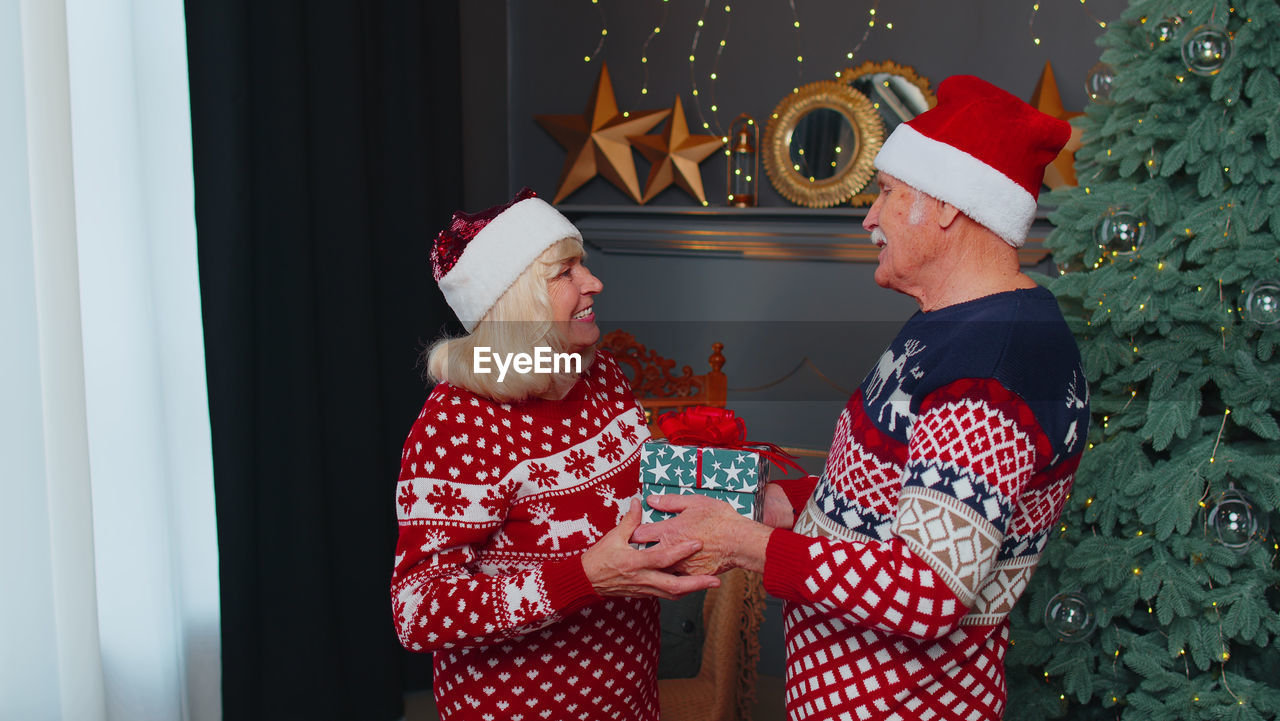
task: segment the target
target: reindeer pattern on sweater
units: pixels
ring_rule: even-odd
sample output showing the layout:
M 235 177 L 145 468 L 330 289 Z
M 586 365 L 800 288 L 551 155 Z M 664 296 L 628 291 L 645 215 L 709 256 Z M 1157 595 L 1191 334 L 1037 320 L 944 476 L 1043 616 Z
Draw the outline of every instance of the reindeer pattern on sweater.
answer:
M 402 645 L 413 651 L 433 652 L 436 703 L 442 719 L 536 721 L 635 719 L 657 721 L 656 671 L 659 633 L 656 601 L 649 599 L 600 598 L 583 572 L 581 554 L 616 525 L 639 491 L 638 457 L 649 432 L 626 379 L 608 354 L 601 352 L 563 400 L 500 404 L 443 382 L 431 392 L 405 443 L 396 497 L 399 537 L 391 588 L 393 616 Z
M 995 721 L 1002 716 L 1006 695 L 1002 660 L 1009 640 L 1007 615 L 1028 583 L 1072 485 L 1088 424 L 1088 393 L 1075 344 L 1051 294 L 1038 288 L 1003 293 L 911 317 L 852 397 L 839 418 L 825 469 L 792 531 L 774 531 L 766 551 L 765 589 L 787 601 L 784 621 L 788 660 L 785 698 L 790 721 L 837 719 Z

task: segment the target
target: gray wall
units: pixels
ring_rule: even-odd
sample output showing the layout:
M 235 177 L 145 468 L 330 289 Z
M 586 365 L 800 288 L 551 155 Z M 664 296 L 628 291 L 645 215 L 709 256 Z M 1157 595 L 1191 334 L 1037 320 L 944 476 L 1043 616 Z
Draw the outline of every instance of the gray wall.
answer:
M 753 437 L 788 445 L 825 449 L 846 394 L 837 388 L 855 388 L 897 326 L 915 309 L 914 301 L 874 286 L 872 264 L 805 260 L 764 261 L 737 258 L 618 254 L 595 248 L 588 263 L 607 286 L 598 303 L 602 329 L 625 328 L 657 350 L 702 371 L 711 341 L 725 342 L 731 406 L 747 418 Z M 836 71 L 870 60 L 890 60 L 913 67 L 935 85 L 951 74 L 976 74 L 1028 99 L 1046 61 L 1052 61 L 1068 111 L 1084 107 L 1083 79 L 1099 57 L 1094 42 L 1101 30 L 1088 13 L 1109 21 L 1127 4 L 1122 0 L 1045 3 L 1035 19 L 1036 46 L 1028 29 L 1032 0 L 896 0 L 879 4 L 878 23 L 893 22 L 894 30 L 872 29 L 854 60 L 844 57 L 863 36 L 871 2 L 796 0 L 801 27 L 796 33 L 788 0 L 739 0 L 728 17 L 729 29 L 714 88 L 708 79 L 718 42 L 725 34 L 724 0 L 709 4 L 696 61 L 703 116 L 721 133 L 738 113 L 747 112 L 762 121 L 794 86 L 833 77 Z M 554 195 L 566 153 L 532 116 L 583 112 L 603 60 L 607 62 L 620 110 L 668 108 L 678 93 L 692 127 L 701 126 L 688 61 L 695 23 L 704 5 L 693 0 L 600 0 L 600 4 L 551 0 L 471 0 L 464 4 L 464 110 L 467 207 L 474 210 L 504 200 L 525 184 L 547 197 Z M 631 206 L 631 200 L 604 179 L 596 178 L 565 200 L 567 212 L 580 214 L 593 206 Z M 701 164 L 704 187 L 713 206 L 723 204 L 724 155 L 717 152 Z M 677 211 L 696 206 L 694 199 L 674 185 L 649 204 Z M 761 183 L 761 206 L 789 206 L 766 181 Z M 608 34 L 598 59 L 584 63 L 600 41 L 601 11 Z M 658 23 L 663 29 L 647 47 L 648 64 L 639 63 L 644 40 Z M 813 362 L 785 381 L 758 391 L 786 375 L 806 358 Z M 643 184 L 648 165 L 636 154 L 637 171 Z M 649 94 L 639 93 L 647 70 Z M 719 113 L 709 111 L 713 90 Z
M 638 340 L 698 372 L 705 370 L 711 342 L 724 342 L 730 406 L 747 420 L 751 437 L 784 445 L 825 450 L 849 391 L 855 388 L 901 324 L 915 309 L 913 300 L 881 289 L 872 282 L 873 265 L 862 263 L 780 261 L 616 255 L 592 251 L 586 263 L 606 285 L 596 304 L 602 329 L 622 328 L 636 335 Z M 796 369 L 806 357 L 813 363 Z

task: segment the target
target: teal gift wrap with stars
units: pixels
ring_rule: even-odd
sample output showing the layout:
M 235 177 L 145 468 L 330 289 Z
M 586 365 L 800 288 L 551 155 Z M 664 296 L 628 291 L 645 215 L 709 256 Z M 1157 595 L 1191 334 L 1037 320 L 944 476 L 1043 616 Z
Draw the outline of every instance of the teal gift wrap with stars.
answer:
M 761 453 L 753 450 L 690 445 L 676 445 L 663 440 L 643 443 L 640 466 L 643 506 L 643 523 L 659 522 L 675 515 L 650 508 L 647 502 L 648 495 L 697 494 L 725 501 L 741 515 L 759 521 L 770 467 L 769 459 Z

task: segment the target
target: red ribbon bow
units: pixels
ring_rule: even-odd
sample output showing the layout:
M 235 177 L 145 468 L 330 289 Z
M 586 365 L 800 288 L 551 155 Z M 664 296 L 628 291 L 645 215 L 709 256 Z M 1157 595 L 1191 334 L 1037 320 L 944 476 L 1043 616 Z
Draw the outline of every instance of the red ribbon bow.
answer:
M 671 444 L 681 445 L 711 446 L 758 452 L 780 467 L 803 473 L 802 469 L 794 462 L 796 458 L 772 443 L 746 440 L 747 433 L 744 421 L 736 416 L 732 410 L 707 406 L 690 406 L 683 409 L 660 415 L 657 420 L 658 425 Z M 699 471 L 699 486 L 701 480 Z
M 671 443 L 679 445 L 703 445 L 732 446 L 745 442 L 746 436 L 745 424 L 732 410 L 705 406 L 691 406 L 681 410 L 660 415 L 657 420 L 658 425 Z

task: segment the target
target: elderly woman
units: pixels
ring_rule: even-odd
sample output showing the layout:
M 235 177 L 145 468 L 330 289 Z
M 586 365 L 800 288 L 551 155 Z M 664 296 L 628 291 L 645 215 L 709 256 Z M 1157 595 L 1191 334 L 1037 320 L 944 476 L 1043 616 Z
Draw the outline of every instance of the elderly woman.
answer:
M 628 542 L 639 521 L 639 453 L 649 433 L 625 378 L 608 354 L 592 351 L 599 336 L 593 301 L 603 286 L 583 264 L 581 234 L 558 211 L 526 189 L 508 204 L 473 215 L 458 213 L 436 240 L 431 263 L 443 294 L 470 334 L 437 342 L 428 352 L 428 374 L 437 381 L 405 443 L 397 492 L 399 539 L 391 592 L 398 637 L 408 650 L 434 652 L 434 697 L 442 719 L 657 719 L 658 598 L 672 598 L 718 584 L 713 576 L 675 576 L 663 571 L 701 548 L 695 541 L 636 550 Z

